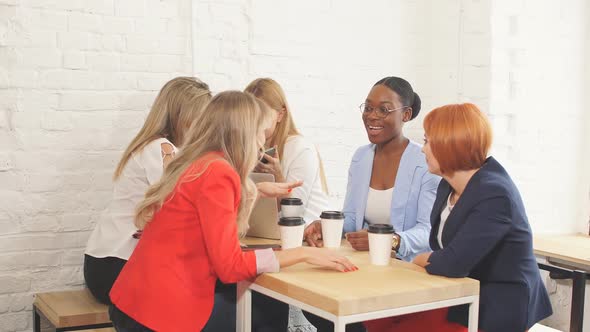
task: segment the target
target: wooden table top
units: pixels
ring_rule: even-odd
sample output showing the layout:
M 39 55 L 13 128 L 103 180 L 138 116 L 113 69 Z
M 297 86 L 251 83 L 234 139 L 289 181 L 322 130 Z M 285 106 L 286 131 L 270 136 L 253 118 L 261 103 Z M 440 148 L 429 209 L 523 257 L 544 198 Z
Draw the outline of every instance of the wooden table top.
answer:
M 413 264 L 394 259 L 389 266 L 377 266 L 370 264 L 369 253 L 356 251 L 349 246 L 347 241 L 343 240 L 343 246 L 338 249 L 324 249 L 328 250 L 336 250 L 346 256 L 359 267 L 358 271 L 345 273 L 323 269 L 304 263 L 282 269 L 280 273 L 269 273 L 261 275 L 255 280 L 256 284 L 288 296 L 294 299 L 313 306 L 336 315 L 348 315 L 433 302 L 475 295 L 479 295 L 479 281 L 467 278 L 448 278 L 430 275 L 419 267 Z M 252 239 L 247 237 L 243 242 L 249 244 L 267 243 L 271 240 Z
M 533 246 L 535 255 L 545 257 L 556 260 L 557 262 L 567 264 L 574 267 L 581 268 L 587 271 L 590 271 L 590 236 L 582 234 L 571 234 L 569 235 L 538 235 L 533 237 Z

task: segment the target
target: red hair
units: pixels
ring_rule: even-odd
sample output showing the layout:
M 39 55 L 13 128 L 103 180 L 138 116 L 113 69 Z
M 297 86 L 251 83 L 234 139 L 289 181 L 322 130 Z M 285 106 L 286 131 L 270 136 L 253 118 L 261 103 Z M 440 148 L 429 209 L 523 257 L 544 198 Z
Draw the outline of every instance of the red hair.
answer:
M 479 169 L 485 162 L 492 140 L 492 132 L 490 124 L 487 118 L 476 105 L 470 103 L 446 105 L 435 109 L 426 115 L 423 123 L 426 136 L 432 153 L 437 160 L 442 173 L 451 173 L 461 170 Z

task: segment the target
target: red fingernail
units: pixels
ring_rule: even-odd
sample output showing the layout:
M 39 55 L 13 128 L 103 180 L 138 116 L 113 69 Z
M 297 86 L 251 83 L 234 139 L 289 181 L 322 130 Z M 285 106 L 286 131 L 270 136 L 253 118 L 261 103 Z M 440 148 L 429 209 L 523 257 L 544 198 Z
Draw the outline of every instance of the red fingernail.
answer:
M 293 189 L 288 189 L 289 194 L 292 190 Z

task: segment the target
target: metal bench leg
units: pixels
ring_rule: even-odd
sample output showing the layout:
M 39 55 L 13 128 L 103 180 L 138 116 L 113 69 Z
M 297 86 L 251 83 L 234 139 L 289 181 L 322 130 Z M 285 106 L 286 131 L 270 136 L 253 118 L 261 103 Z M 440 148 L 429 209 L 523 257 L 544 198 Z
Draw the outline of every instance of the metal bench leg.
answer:
M 33 331 L 35 332 L 39 332 L 41 331 L 40 326 L 40 316 L 35 306 L 33 306 Z
M 584 308 L 585 293 L 586 281 L 586 273 L 579 271 L 573 271 L 572 301 L 571 307 L 570 328 L 570 332 L 582 332 L 583 328 Z

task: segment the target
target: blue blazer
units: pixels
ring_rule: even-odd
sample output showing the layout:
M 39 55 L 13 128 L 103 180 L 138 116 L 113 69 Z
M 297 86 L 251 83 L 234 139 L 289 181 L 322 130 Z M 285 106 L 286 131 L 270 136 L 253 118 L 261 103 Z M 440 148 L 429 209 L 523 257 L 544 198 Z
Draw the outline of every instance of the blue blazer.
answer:
M 546 290 L 542 281 L 532 246 L 532 235 L 523 203 L 517 188 L 503 167 L 494 159 L 490 157 L 478 172 L 474 174 L 448 217 L 442 232 L 443 250 L 439 246 L 437 238 L 441 213 L 452 189 L 446 180 L 441 180 L 432 213 L 432 229 L 430 237 L 430 246 L 434 250 L 425 269 L 432 274 L 450 277 L 470 277 L 480 281 L 479 329 L 488 332 L 524 331 L 539 321 L 551 315 L 552 310 Z M 449 313 L 449 320 L 467 325 L 467 306 L 451 307 Z
M 430 232 L 430 215 L 440 178 L 428 172 L 428 168 L 420 145 L 411 140 L 402 155 L 396 178 L 392 196 L 390 223 L 401 238 L 401 242 L 398 257 L 410 262 L 416 254 L 429 250 L 428 239 Z M 343 210 L 345 215 L 344 232 L 353 232 L 363 229 L 366 225 L 364 217 L 369 189 L 375 151 L 375 144 L 360 147 L 354 154 L 349 170 L 347 190 Z

